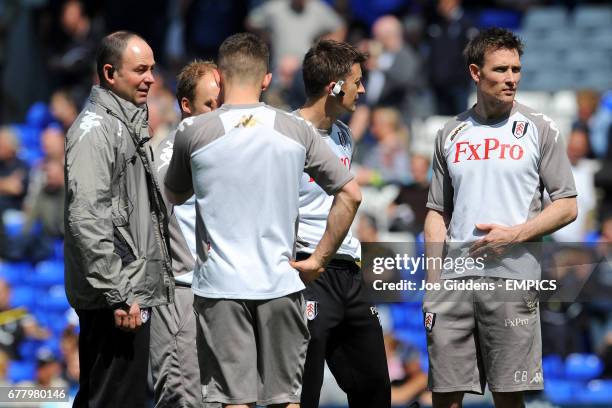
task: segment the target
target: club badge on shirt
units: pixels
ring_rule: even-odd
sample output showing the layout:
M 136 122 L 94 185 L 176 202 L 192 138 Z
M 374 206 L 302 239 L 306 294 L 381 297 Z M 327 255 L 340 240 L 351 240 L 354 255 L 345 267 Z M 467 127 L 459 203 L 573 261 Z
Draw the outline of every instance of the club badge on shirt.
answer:
M 436 315 L 437 314 L 433 313 L 425 312 L 424 323 L 426 329 L 430 332 L 431 332 L 435 323 Z
M 513 122 L 512 131 L 513 135 L 518 139 L 519 139 L 524 136 L 527 130 L 528 126 L 528 122 L 524 121 L 515 121 Z
M 150 316 L 150 309 L 146 308 L 148 309 L 141 309 L 141 320 L 143 324 L 147 322 L 149 320 Z
M 309 321 L 311 321 L 315 319 L 318 314 L 318 302 L 316 301 L 307 301 L 306 304 L 306 316 Z

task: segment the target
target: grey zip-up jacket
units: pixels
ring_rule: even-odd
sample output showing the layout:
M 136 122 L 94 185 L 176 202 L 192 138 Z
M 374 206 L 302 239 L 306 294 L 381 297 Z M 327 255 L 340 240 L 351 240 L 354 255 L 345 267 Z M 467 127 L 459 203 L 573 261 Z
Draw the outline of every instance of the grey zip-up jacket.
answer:
M 156 179 L 152 172 L 152 151 L 148 142 L 147 107 L 139 107 L 98 86 L 94 86 L 85 107 L 69 130 L 66 137 L 65 274 L 66 293 L 70 304 L 76 309 L 113 308 L 125 303 L 130 304 L 137 302 L 141 307 L 150 307 L 172 302 L 174 293 L 165 208 Z

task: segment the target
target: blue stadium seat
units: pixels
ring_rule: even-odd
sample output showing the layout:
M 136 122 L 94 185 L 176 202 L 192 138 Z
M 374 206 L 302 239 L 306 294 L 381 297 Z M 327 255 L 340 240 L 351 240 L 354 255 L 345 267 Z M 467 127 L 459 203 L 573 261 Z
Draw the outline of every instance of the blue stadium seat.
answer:
M 47 105 L 43 102 L 36 102 L 31 105 L 26 114 L 25 120 L 27 125 L 42 129 L 49 125 L 54 120 L 52 115 Z
M 597 355 L 591 354 L 572 353 L 567 357 L 565 365 L 565 377 L 569 380 L 576 380 L 587 381 L 595 378 L 599 376 L 603 370 L 603 364 Z
M 28 286 L 13 286 L 11 296 L 11 302 L 10 300 L 11 307 L 25 307 L 30 310 L 34 309 L 36 296 L 34 289 Z
M 524 14 L 522 25 L 525 30 L 548 30 L 566 26 L 567 24 L 567 12 L 565 7 L 561 6 L 550 6 L 548 7 L 535 7 L 529 8 L 525 15 Z
M 571 381 L 563 380 L 545 379 L 544 387 L 544 392 L 550 401 L 556 404 L 561 404 L 569 406 L 572 404 L 576 403 L 576 399 L 577 395 L 582 388 L 581 384 Z
M 35 376 L 35 363 L 28 361 L 11 361 L 9 366 L 8 373 L 8 377 L 10 381 L 14 383 L 22 381 L 33 380 Z
M 12 286 L 18 285 L 25 281 L 29 275 L 33 272 L 32 266 L 27 262 L 2 262 L 0 265 L 0 278 L 4 279 Z
M 608 6 L 584 5 L 580 5 L 576 7 L 574 14 L 574 24 L 576 28 L 584 30 L 594 30 L 602 28 L 609 28 L 612 23 L 612 7 Z
M 42 342 L 38 340 L 26 339 L 19 346 L 19 352 L 22 359 L 25 360 L 34 361 L 36 358 L 36 353 L 38 349 L 42 344 Z
M 563 360 L 561 356 L 557 355 L 548 355 L 543 357 L 542 361 L 543 371 L 544 378 L 548 381 L 550 379 L 563 379 L 565 375 L 565 368 Z
M 41 287 L 50 287 L 56 285 L 64 285 L 64 263 L 60 261 L 42 261 L 37 264 L 35 268 L 35 273 L 32 277 L 31 284 Z
M 66 297 L 64 287 L 60 284 L 49 289 L 44 296 L 41 296 L 37 299 L 36 304 L 37 307 L 47 312 L 52 313 L 64 313 L 68 310 L 70 306 Z
M 53 243 L 53 259 L 62 262 L 64 261 L 64 241 L 61 239 L 55 239 Z
M 595 404 L 608 407 L 612 405 L 612 380 L 591 380 L 577 395 L 577 401 L 583 404 Z
M 478 26 L 481 28 L 501 27 L 514 30 L 520 27 L 520 22 L 521 18 L 519 12 L 513 10 L 493 9 L 485 9 L 480 13 Z

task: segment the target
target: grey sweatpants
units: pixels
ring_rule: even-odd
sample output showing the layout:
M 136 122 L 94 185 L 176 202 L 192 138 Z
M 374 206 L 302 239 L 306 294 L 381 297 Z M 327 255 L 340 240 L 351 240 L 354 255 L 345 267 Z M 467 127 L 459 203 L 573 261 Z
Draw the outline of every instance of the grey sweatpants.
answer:
M 199 370 L 196 345 L 196 321 L 193 306 L 194 295 L 191 288 L 176 286 L 174 304 L 166 305 L 153 308 L 151 324 L 150 355 L 151 369 L 153 377 L 156 408 L 184 408 L 201 407 L 202 401 Z

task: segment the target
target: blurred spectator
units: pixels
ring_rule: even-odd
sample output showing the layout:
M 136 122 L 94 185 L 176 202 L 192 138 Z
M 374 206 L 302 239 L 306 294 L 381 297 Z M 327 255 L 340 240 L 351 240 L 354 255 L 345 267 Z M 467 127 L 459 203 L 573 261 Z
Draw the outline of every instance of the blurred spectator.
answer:
M 250 12 L 247 21 L 248 28 L 255 31 L 268 33 L 272 51 L 272 66 L 277 67 L 285 57 L 292 56 L 301 60 L 306 52 L 314 41 L 325 34 L 331 39 L 343 41 L 346 34 L 345 24 L 337 13 L 329 6 L 321 0 L 271 0 L 264 3 Z
M 10 364 L 10 359 L 8 355 L 4 352 L 0 350 L 0 386 L 3 387 L 10 385 L 10 381 L 7 377 Z
M 391 383 L 391 401 L 393 406 L 405 406 L 412 401 L 417 400 L 422 404 L 431 405 L 432 401 L 431 397 L 431 393 L 427 391 L 428 375 L 421 369 L 419 351 L 411 345 L 402 343 L 391 333 L 385 335 L 385 347 Z
M 590 123 L 591 129 L 591 144 L 596 156 L 600 158 L 611 157 L 610 152 L 609 140 L 612 139 L 612 89 L 602 96 L 598 109 L 591 119 Z
M 34 245 L 41 245 L 42 240 L 50 238 L 63 238 L 64 234 L 64 196 L 65 192 L 64 183 L 64 163 L 54 159 L 49 158 L 45 160 L 42 168 L 44 173 L 44 184 L 33 201 L 34 205 L 30 210 L 26 212 L 26 221 L 23 233 L 27 235 L 32 235 L 35 224 L 40 224 L 42 228 L 42 236 L 38 234 L 32 236 Z
M 27 189 L 29 168 L 26 162 L 17 157 L 20 145 L 16 134 L 11 128 L 3 127 L 0 130 L 0 212 L 10 209 L 21 210 L 23 202 Z
M 34 317 L 30 315 L 24 307 L 12 307 L 10 302 L 11 296 L 11 286 L 5 281 L 0 278 L 0 350 L 4 351 L 12 359 L 20 359 L 19 346 L 25 338 L 30 338 L 43 340 L 49 337 L 50 333 L 45 329 L 39 326 Z
M 599 215 L 601 220 L 612 216 L 612 144 L 606 144 L 607 151 L 602 163 L 601 169 L 595 173 L 594 182 L 596 187 L 600 188 L 603 193 L 600 203 L 600 208 Z M 612 121 L 609 128 L 609 137 L 612 137 Z M 595 148 L 595 140 L 591 139 L 593 148 Z M 611 93 L 611 104 L 612 102 L 612 91 Z M 612 109 L 611 111 L 611 120 L 612 118 Z
M 243 0 L 227 0 L 221 1 L 199 0 L 182 0 L 185 25 L 185 42 L 186 50 L 190 59 L 196 58 L 210 60 L 214 60 L 217 55 L 217 50 L 224 39 L 231 35 L 245 30 L 243 24 L 246 18 L 248 2 Z
M 477 30 L 467 18 L 461 6 L 461 0 L 439 0 L 433 3 L 437 5 L 426 29 L 429 47 L 429 61 L 427 69 L 430 74 L 430 81 L 435 95 L 438 115 L 455 115 L 466 110 L 470 85 L 470 80 L 467 70 L 463 68 L 465 64 L 462 53 L 469 40 L 476 35 Z
M 596 161 L 588 159 L 590 153 L 590 149 L 588 133 L 588 128 L 579 125 L 574 127 L 567 141 L 567 152 L 578 193 L 577 201 L 578 207 L 578 216 L 574 222 L 553 233 L 553 237 L 556 241 L 563 242 L 582 242 L 585 234 L 594 228 L 594 216 L 593 212 L 596 207 L 596 195 L 594 181 L 594 175 L 600 167 Z
M 34 206 L 34 200 L 39 194 L 45 182 L 44 159 L 53 160 L 64 163 L 64 149 L 65 135 L 62 129 L 54 125 L 48 127 L 42 131 L 40 139 L 41 148 L 43 153 L 43 159 L 32 167 L 29 174 L 29 184 L 27 188 L 27 194 L 25 198 L 24 207 L 26 212 Z
M 591 120 L 598 108 L 600 96 L 598 92 L 588 89 L 576 91 L 577 117 L 574 123 L 574 127 L 578 126 L 581 127 L 586 128 L 587 132 L 590 132 L 590 128 Z
M 410 166 L 413 182 L 406 186 L 401 186 L 398 195 L 388 208 L 389 226 L 389 231 L 407 231 L 416 236 L 423 231 L 425 217 L 427 212 L 426 203 L 430 184 L 429 179 L 430 161 L 428 157 L 416 154 L 411 156 Z
M 60 89 L 53 93 L 50 99 L 50 109 L 53 116 L 61 125 L 65 131 L 69 128 L 76 119 L 78 115 L 78 108 L 76 100 L 68 90 Z
M 60 342 L 60 348 L 62 356 L 63 364 L 62 376 L 63 380 L 67 382 L 70 390 L 75 392 L 78 388 L 80 371 L 79 366 L 78 339 L 78 335 L 73 328 L 67 328 L 62 334 Z
M 378 230 L 376 218 L 371 215 L 366 213 L 359 214 L 355 234 L 356 238 L 362 243 L 378 242 Z
M 400 110 L 404 123 L 408 124 L 410 120 L 418 110 L 419 94 L 426 85 L 423 76 L 421 57 L 409 46 L 404 45 L 402 24 L 395 16 L 382 16 L 374 24 L 372 30 L 374 38 L 369 45 L 369 51 L 370 57 L 367 62 L 368 71 L 366 101 L 371 106 L 391 106 Z
M 357 172 L 357 181 L 362 185 L 372 185 L 377 186 L 390 183 L 409 184 L 412 180 L 410 174 L 405 170 L 409 168 L 409 161 L 407 149 L 408 141 L 408 131 L 401 121 L 400 112 L 392 108 L 377 108 L 372 111 L 370 131 L 377 143 L 365 155 L 360 167 Z
M 25 381 L 17 384 L 18 386 L 25 387 L 47 388 L 54 387 L 66 387 L 67 383 L 61 377 L 61 366 L 53 351 L 45 347 L 41 347 L 37 352 L 36 357 L 36 372 L 34 381 Z
M 588 352 L 589 348 L 584 340 L 588 331 L 588 318 L 583 305 L 579 300 L 579 296 L 584 296 L 583 290 L 592 272 L 593 259 L 589 251 L 579 247 L 566 247 L 554 253 L 551 267 L 543 270 L 543 279 L 554 279 L 557 283 L 557 290 L 553 299 L 540 303 L 540 308 L 542 329 L 543 355 L 556 354 L 563 356 L 578 352 Z
M 602 360 L 604 366 L 603 371 L 600 378 L 607 379 L 612 379 L 612 331 L 607 333 L 605 339 L 604 346 L 600 352 L 600 357 Z
M 92 21 L 85 12 L 84 7 L 80 0 L 68 0 L 62 7 L 60 19 L 62 29 L 69 38 L 55 54 L 51 56 L 48 62 L 50 70 L 54 76 L 56 86 L 70 89 L 83 99 L 91 85 L 91 80 L 94 69 L 96 47 L 102 35 L 102 27 L 98 21 Z
M 150 95 L 147 102 L 148 110 L 148 121 L 152 138 L 151 142 L 154 148 L 161 141 L 165 139 L 168 134 L 175 126 L 179 121 L 180 117 L 176 109 L 176 100 L 173 94 L 166 88 L 158 85 Z

